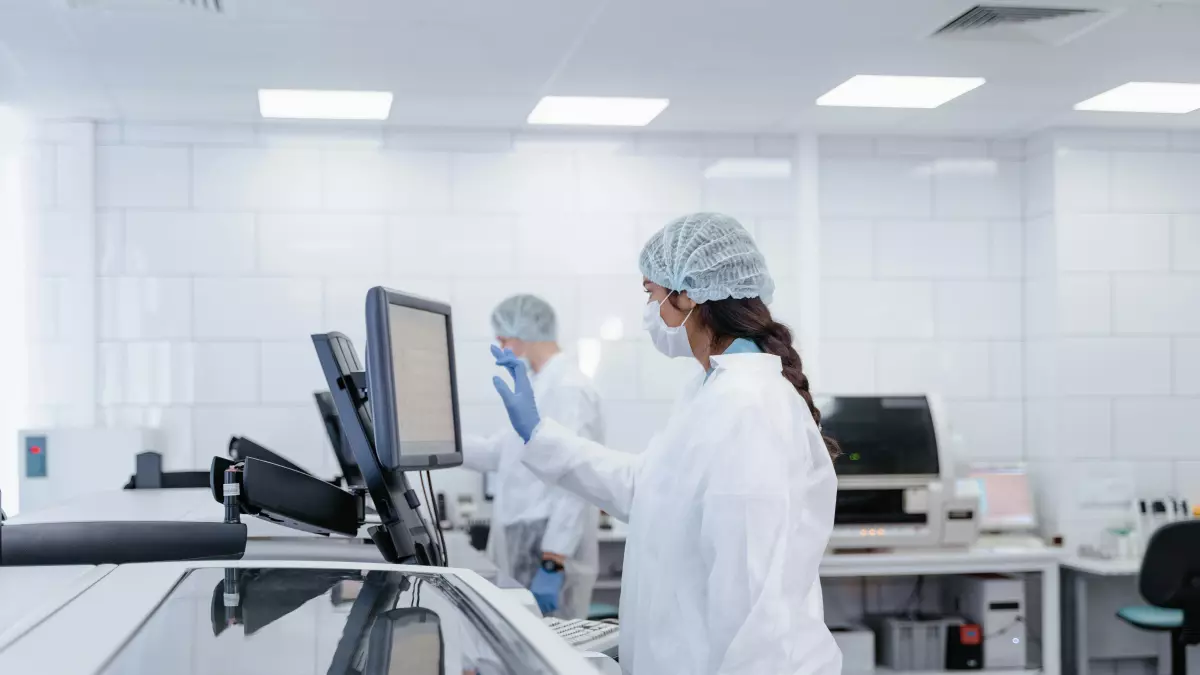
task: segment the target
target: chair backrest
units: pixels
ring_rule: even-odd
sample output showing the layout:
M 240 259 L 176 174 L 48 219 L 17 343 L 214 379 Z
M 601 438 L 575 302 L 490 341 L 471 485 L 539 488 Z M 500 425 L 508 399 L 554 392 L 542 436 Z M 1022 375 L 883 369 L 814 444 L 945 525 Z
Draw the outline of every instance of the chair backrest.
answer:
M 1200 519 L 1167 524 L 1158 529 L 1150 539 L 1143 558 L 1139 578 L 1139 589 L 1146 601 L 1156 606 L 1184 610 L 1185 641 L 1194 644 L 1200 641 Z

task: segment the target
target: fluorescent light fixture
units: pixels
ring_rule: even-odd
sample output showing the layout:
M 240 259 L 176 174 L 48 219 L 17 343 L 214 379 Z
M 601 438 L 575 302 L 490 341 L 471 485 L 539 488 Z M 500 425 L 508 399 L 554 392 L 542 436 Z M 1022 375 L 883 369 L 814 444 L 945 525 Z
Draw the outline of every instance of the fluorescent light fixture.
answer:
M 731 158 L 720 158 L 704 169 L 704 178 L 709 179 L 784 179 L 791 177 L 791 160 L 784 158 Z
M 294 119 L 369 120 L 385 120 L 389 117 L 393 96 L 392 92 L 365 91 L 304 90 L 260 89 L 258 93 L 261 116 L 265 118 Z
M 669 104 L 669 99 L 651 98 L 596 97 L 574 97 L 546 96 L 541 99 L 527 118 L 528 124 L 553 125 L 639 126 L 645 126 L 660 114 Z
M 881 76 L 874 75 L 856 75 L 817 99 L 816 104 L 823 106 L 928 109 L 935 108 L 984 84 L 985 78 L 971 77 Z
M 1075 110 L 1090 111 L 1174 114 L 1184 114 L 1200 109 L 1200 84 L 1156 82 L 1129 82 L 1074 105 Z

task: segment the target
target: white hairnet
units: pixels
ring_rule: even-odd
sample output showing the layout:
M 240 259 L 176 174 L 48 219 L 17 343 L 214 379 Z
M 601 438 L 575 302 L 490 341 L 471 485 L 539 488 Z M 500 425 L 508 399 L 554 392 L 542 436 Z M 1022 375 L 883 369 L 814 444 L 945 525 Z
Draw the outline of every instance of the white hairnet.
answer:
M 749 234 L 738 221 L 727 215 L 715 213 L 696 213 L 681 217 L 667 224 L 646 243 L 639 258 L 639 269 L 647 279 L 670 290 L 688 293 L 688 297 L 698 303 L 729 298 L 760 298 L 767 303 L 771 302 L 774 284 L 767 269 L 765 259 Z
M 554 310 L 547 302 L 536 296 L 527 294 L 518 294 L 503 300 L 494 310 L 491 317 L 492 327 L 497 337 L 518 339 L 530 342 L 557 341 L 557 328 Z

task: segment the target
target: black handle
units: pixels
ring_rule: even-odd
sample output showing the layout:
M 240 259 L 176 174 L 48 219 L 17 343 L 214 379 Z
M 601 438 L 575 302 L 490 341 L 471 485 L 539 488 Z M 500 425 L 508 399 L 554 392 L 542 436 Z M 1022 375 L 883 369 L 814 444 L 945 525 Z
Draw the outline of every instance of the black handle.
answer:
M 240 559 L 246 551 L 247 533 L 245 525 L 213 522 L 152 522 L 75 522 L 11 525 L 0 528 L 0 566 L 107 564 L 172 561 Z

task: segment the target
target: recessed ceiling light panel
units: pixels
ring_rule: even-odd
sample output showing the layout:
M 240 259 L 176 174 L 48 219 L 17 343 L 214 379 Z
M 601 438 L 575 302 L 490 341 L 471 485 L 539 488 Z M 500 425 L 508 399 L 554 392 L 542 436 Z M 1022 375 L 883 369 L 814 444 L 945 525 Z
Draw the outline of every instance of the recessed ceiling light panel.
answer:
M 653 98 L 545 96 L 541 99 L 527 118 L 528 124 L 553 125 L 624 126 L 646 126 L 670 104 L 668 99 Z
M 971 77 L 881 76 L 877 75 L 856 75 L 817 99 L 817 104 L 823 106 L 893 108 L 928 109 L 935 108 L 984 84 L 985 78 Z
M 385 120 L 389 117 L 393 96 L 392 92 L 365 91 L 303 90 L 261 89 L 258 93 L 261 116 L 265 118 L 292 119 L 366 120 Z
M 1185 114 L 1200 109 L 1200 84 L 1156 82 L 1129 82 L 1074 105 L 1075 110 L 1090 111 L 1144 113 Z

